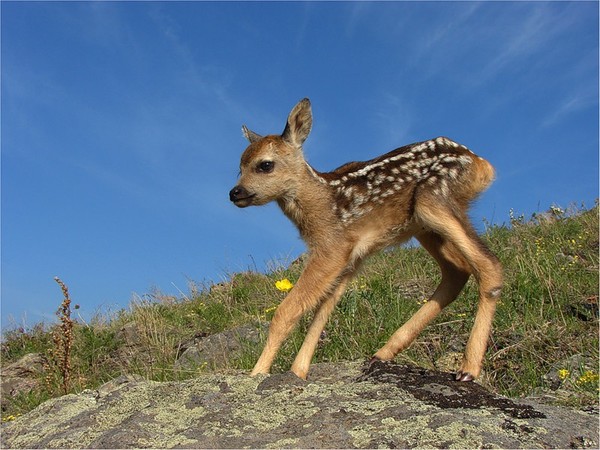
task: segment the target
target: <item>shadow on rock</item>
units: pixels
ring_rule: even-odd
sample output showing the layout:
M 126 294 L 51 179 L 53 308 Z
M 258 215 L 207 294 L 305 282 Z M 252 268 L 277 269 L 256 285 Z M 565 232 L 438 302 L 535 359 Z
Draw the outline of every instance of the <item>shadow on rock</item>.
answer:
M 471 409 L 496 408 L 514 418 L 522 419 L 539 418 L 547 418 L 542 412 L 536 411 L 531 405 L 518 404 L 507 398 L 495 396 L 477 383 L 456 381 L 453 374 L 433 371 L 418 367 L 406 365 L 402 365 L 381 361 L 376 361 L 364 368 L 364 374 L 358 379 L 362 381 L 367 380 L 382 383 L 393 383 L 398 387 L 409 392 L 416 398 L 426 403 L 434 405 L 443 409 L 452 408 L 467 408 Z

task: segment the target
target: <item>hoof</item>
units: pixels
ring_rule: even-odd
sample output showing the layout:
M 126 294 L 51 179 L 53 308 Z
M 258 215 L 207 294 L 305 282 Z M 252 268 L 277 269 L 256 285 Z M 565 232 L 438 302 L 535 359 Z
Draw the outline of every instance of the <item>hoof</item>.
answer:
M 373 364 L 379 361 L 383 361 L 381 359 L 375 356 L 371 357 L 373 358 L 367 359 L 365 360 L 362 367 L 364 371 L 370 372 L 373 368 Z
M 288 372 L 291 374 L 292 374 L 299 379 L 305 381 L 307 380 L 308 372 L 306 371 L 293 370 L 295 369 L 293 368 Z
M 382 361 L 383 360 L 376 356 L 373 356 L 368 362 L 368 366 L 370 366 L 376 362 Z
M 459 371 L 456 375 L 455 378 L 456 381 L 468 382 L 473 381 L 475 377 L 471 374 L 468 372 Z

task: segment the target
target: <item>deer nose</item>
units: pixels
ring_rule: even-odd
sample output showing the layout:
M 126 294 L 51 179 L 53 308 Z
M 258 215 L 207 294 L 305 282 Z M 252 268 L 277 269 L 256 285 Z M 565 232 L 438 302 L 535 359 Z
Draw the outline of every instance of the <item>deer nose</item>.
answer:
M 249 197 L 249 193 L 248 192 L 244 187 L 240 186 L 235 186 L 229 193 L 230 202 L 231 201 L 235 203 L 235 202 L 245 198 Z

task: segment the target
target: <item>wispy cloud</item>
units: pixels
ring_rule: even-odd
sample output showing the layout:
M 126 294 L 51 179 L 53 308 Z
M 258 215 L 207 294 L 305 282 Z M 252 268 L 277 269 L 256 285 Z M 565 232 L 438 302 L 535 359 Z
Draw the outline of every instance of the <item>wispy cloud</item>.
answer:
M 178 74 L 194 91 L 198 95 L 202 95 L 210 99 L 213 109 L 219 108 L 233 115 L 238 115 L 245 111 L 239 103 L 235 101 L 229 90 L 233 76 L 231 69 L 210 61 L 199 62 L 197 58 L 187 42 L 182 38 L 177 22 L 169 16 L 162 6 L 157 6 L 152 9 L 151 16 L 158 29 L 170 47 L 175 56 L 173 70 L 179 70 Z
M 413 124 L 411 113 L 411 103 L 396 93 L 387 92 L 382 94 L 377 100 L 377 109 L 374 117 L 376 118 L 376 126 L 380 131 L 381 141 L 378 145 L 382 148 L 392 148 L 400 143 L 409 141 L 410 137 L 410 130 Z
M 461 3 L 458 10 L 454 11 L 455 5 L 443 5 L 446 7 L 451 6 L 453 10 L 451 15 L 449 11 L 446 19 L 441 15 L 432 20 L 431 27 L 426 29 L 418 40 L 418 46 L 414 49 L 413 56 L 417 62 L 422 60 L 431 58 L 433 52 L 436 59 L 445 56 L 449 58 L 456 56 L 456 52 L 461 52 L 467 50 L 462 46 L 453 45 L 458 41 L 463 41 L 464 37 L 463 30 L 472 28 L 468 23 L 480 8 L 482 4 L 478 2 Z
M 580 26 L 581 19 L 587 16 L 577 1 L 574 5 L 551 2 L 447 2 L 431 8 L 428 28 L 420 30 L 399 26 L 392 34 L 397 35 L 410 47 L 408 64 L 418 71 L 424 79 L 442 78 L 446 81 L 452 80 L 458 88 L 468 91 L 484 88 L 501 77 L 512 77 L 530 73 L 535 69 L 532 64 L 550 60 L 555 47 L 562 48 L 563 41 L 574 28 Z M 537 57 L 542 53 L 547 53 L 546 57 Z
M 576 21 L 576 17 L 567 11 L 563 14 L 558 14 L 554 5 L 541 4 L 525 4 L 522 11 L 514 11 L 508 16 L 500 17 L 494 26 L 499 40 L 495 43 L 491 42 L 497 53 L 488 62 L 479 73 L 479 82 L 484 82 L 506 71 L 513 73 L 518 70 L 529 70 L 529 57 L 539 52 L 548 50 L 550 44 L 569 31 Z
M 595 106 L 597 111 L 598 101 L 598 92 L 594 94 L 590 93 L 575 93 L 564 99 L 562 103 L 557 108 L 550 112 L 550 113 L 542 123 L 542 127 L 550 127 L 563 120 L 571 115 L 592 107 Z
M 345 32 L 347 37 L 352 37 L 355 33 L 360 23 L 364 21 L 366 14 L 367 16 L 372 5 L 371 2 L 358 1 L 356 2 L 351 2 L 349 6 L 350 10 L 347 18 Z

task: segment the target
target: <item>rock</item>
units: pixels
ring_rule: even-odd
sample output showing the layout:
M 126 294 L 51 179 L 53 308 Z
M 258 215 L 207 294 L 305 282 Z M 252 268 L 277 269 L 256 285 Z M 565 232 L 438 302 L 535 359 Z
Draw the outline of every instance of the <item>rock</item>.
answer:
M 15 362 L 3 368 L 1 372 L 2 376 L 13 377 L 28 377 L 40 375 L 44 371 L 43 367 L 45 359 L 40 353 L 29 353 L 24 356 Z
M 140 345 L 142 341 L 141 333 L 140 328 L 135 321 L 131 321 L 126 323 L 121 327 L 117 333 L 116 337 L 119 341 L 123 341 L 124 345 L 131 347 L 136 347 Z
M 373 448 L 598 448 L 598 416 L 575 410 L 539 404 L 529 400 L 516 401 L 491 394 L 478 384 L 453 381 L 451 374 L 395 364 L 377 362 L 362 371 L 360 362 L 315 364 L 307 383 L 288 373 L 250 378 L 247 374 L 212 374 L 181 382 L 129 381 L 103 397 L 87 391 L 78 395 L 69 395 L 48 401 L 29 413 L 2 425 L 1 448 Z
M 115 391 L 119 389 L 123 386 L 128 383 L 135 382 L 140 382 L 146 380 L 141 375 L 133 374 L 126 374 L 118 377 L 105 383 L 97 389 L 96 393 L 98 397 L 106 396 Z
M 37 353 L 31 353 L 24 356 L 15 362 L 2 369 L 1 374 L 1 406 L 3 410 L 12 397 L 24 392 L 28 392 L 36 388 L 39 384 L 39 377 L 44 371 L 43 367 L 45 360 L 41 354 Z
M 258 324 L 247 324 L 219 333 L 207 336 L 198 336 L 192 342 L 183 344 L 182 347 L 187 347 L 175 363 L 175 368 L 188 370 L 199 367 L 208 366 L 212 368 L 220 368 L 227 367 L 232 359 L 241 353 L 245 344 L 250 343 L 258 344 L 261 340 L 261 333 L 266 333 L 269 324 L 262 323 Z

